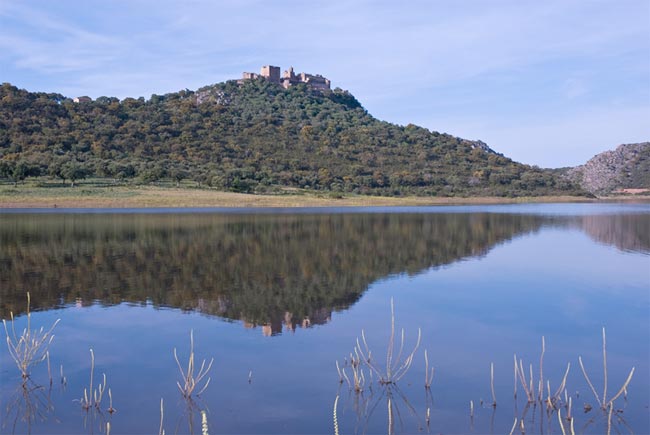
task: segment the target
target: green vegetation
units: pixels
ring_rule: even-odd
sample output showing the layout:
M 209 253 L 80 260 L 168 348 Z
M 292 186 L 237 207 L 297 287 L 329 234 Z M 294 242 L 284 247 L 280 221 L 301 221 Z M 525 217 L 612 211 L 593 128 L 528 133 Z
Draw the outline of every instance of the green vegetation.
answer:
M 189 181 L 198 186 L 210 186 L 220 190 L 253 193 L 273 192 L 284 187 L 334 192 L 394 196 L 416 195 L 453 196 L 527 196 L 585 194 L 579 187 L 549 171 L 517 163 L 494 152 L 482 144 L 427 130 L 413 125 L 399 126 L 374 119 L 350 93 L 338 89 L 322 93 L 300 85 L 287 90 L 262 80 L 249 80 L 240 85 L 233 81 L 201 88 L 195 92 L 187 90 L 144 99 L 101 97 L 90 103 L 77 103 L 59 94 L 32 93 L 5 83 L 0 88 L 0 177 L 17 185 L 28 177 L 45 176 L 73 185 L 87 177 L 107 178 L 118 184 L 127 180 L 141 184 L 159 183 L 162 179 L 180 185 Z

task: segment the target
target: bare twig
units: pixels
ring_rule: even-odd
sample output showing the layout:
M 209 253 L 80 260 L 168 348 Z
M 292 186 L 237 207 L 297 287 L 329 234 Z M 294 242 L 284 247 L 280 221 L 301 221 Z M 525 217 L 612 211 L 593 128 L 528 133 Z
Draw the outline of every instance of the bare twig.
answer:
M 185 398 L 189 398 L 197 387 L 203 380 L 209 372 L 213 363 L 214 359 L 212 358 L 206 368 L 206 359 L 203 360 L 197 374 L 195 375 L 194 350 L 193 330 L 190 333 L 190 353 L 186 372 L 183 369 L 177 355 L 176 348 L 174 348 L 174 356 L 183 380 L 183 385 L 179 382 L 176 383 L 181 393 Z M 198 395 L 205 391 L 210 382 L 210 378 L 207 378 L 207 380 L 203 386 L 197 394 Z
M 545 338 L 546 337 L 542 336 L 542 349 L 540 357 L 539 381 L 538 394 L 538 400 L 541 401 L 543 396 L 543 389 L 544 385 L 543 380 L 543 360 L 545 352 Z
M 430 373 L 429 371 L 429 362 L 428 357 L 427 350 L 424 351 L 425 367 L 425 387 L 426 389 L 430 389 L 433 379 L 434 373 L 434 369 L 432 366 Z
M 32 330 L 31 325 L 31 319 L 30 304 L 31 300 L 29 291 L 27 294 L 27 326 L 22 332 L 20 336 L 16 334 L 14 320 L 13 312 L 10 312 L 11 326 L 11 334 L 9 331 L 6 320 L 2 319 L 6 335 L 6 340 L 10 356 L 11 356 L 21 373 L 23 380 L 29 377 L 31 367 L 43 361 L 48 358 L 48 349 L 54 337 L 52 333 L 60 319 L 56 320 L 49 330 L 45 331 L 43 327 L 37 330 Z
M 164 411 L 163 402 L 163 398 L 161 398 L 160 405 L 160 418 L 159 435 L 165 435 L 165 432 L 163 426 Z
M 602 346 L 603 357 L 604 383 L 602 401 L 597 393 L 584 367 L 581 357 L 579 357 L 579 362 L 584 376 L 601 409 L 606 410 L 612 406 L 614 401 L 622 394 L 626 391 L 629 384 L 633 376 L 635 369 L 633 366 L 626 380 L 620 390 L 611 399 L 607 400 L 607 390 L 608 378 L 606 350 L 606 336 L 605 329 L 603 326 L 602 332 L 603 348 Z
M 491 392 L 493 401 L 492 406 L 496 408 L 497 403 L 495 394 L 494 385 L 494 365 L 495 364 L 491 363 L 490 368 L 490 380 Z
M 398 382 L 408 371 L 413 362 L 414 356 L 421 342 L 421 330 L 418 328 L 418 335 L 416 343 L 412 351 L 406 357 L 402 359 L 402 353 L 404 348 L 405 338 L 404 329 L 401 333 L 401 338 L 400 347 L 396 357 L 394 357 L 394 351 L 395 341 L 394 337 L 395 327 L 394 306 L 392 298 L 391 300 L 391 330 L 387 352 L 386 365 L 385 369 L 380 369 L 370 358 L 371 352 L 366 340 L 365 333 L 362 329 L 361 340 L 357 338 L 356 343 L 355 352 L 363 363 L 368 366 L 370 370 L 375 372 L 379 378 L 379 382 L 383 384 L 392 384 Z

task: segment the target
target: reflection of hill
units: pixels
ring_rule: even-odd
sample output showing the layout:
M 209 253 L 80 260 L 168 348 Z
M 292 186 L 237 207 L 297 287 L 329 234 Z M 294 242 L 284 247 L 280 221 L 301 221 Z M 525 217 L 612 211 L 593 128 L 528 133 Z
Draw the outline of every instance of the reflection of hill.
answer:
M 343 309 L 354 303 L 371 283 L 390 274 L 419 272 L 427 268 L 450 263 L 469 256 L 481 255 L 498 243 L 541 227 L 543 217 L 490 214 L 355 214 L 315 215 L 155 215 L 56 215 L 0 216 L 0 288 L 2 317 L 24 310 L 25 292 L 30 290 L 34 307 L 49 308 L 80 299 L 85 303 L 97 300 L 107 304 L 150 300 L 156 305 L 176 307 L 269 326 L 273 332 L 279 332 L 282 326 L 326 322 L 332 310 Z
M 579 226 L 594 240 L 601 243 L 615 246 L 619 249 L 625 251 L 643 252 L 650 253 L 650 222 L 648 215 L 640 214 L 628 214 L 626 215 L 607 215 L 585 216 L 580 218 Z

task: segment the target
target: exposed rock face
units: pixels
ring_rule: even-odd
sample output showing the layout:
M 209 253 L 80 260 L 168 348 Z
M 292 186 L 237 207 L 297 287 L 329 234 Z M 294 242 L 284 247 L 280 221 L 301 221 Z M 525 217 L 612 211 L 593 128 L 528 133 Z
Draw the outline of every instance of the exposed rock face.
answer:
M 484 142 L 480 140 L 475 140 L 477 141 L 467 141 L 473 149 L 479 148 L 480 149 L 490 154 L 502 155 L 504 154 L 498 153 L 492 149 Z
M 623 189 L 650 189 L 650 142 L 620 145 L 614 150 L 601 153 L 595 156 L 585 164 L 568 170 L 567 175 L 571 180 L 580 184 L 582 188 L 592 193 L 604 194 Z

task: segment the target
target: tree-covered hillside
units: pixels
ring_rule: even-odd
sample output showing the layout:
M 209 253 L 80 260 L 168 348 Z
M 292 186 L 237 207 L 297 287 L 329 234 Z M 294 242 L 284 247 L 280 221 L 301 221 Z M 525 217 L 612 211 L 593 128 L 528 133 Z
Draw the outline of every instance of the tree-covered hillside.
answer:
M 137 99 L 101 97 L 91 102 L 76 103 L 60 94 L 32 93 L 4 83 L 0 89 L 0 178 L 19 181 L 30 175 L 44 175 L 72 181 L 89 175 L 148 183 L 165 178 L 179 181 L 187 179 L 220 189 L 247 192 L 267 192 L 286 187 L 386 195 L 509 195 L 579 194 L 584 192 L 569 181 L 548 171 L 517 163 L 492 151 L 484 143 L 465 140 L 412 125 L 403 127 L 374 119 L 350 93 L 338 89 L 322 93 L 301 85 L 286 89 L 261 79 L 244 81 L 243 85 L 233 81 L 205 87 L 194 92 L 189 90 Z

